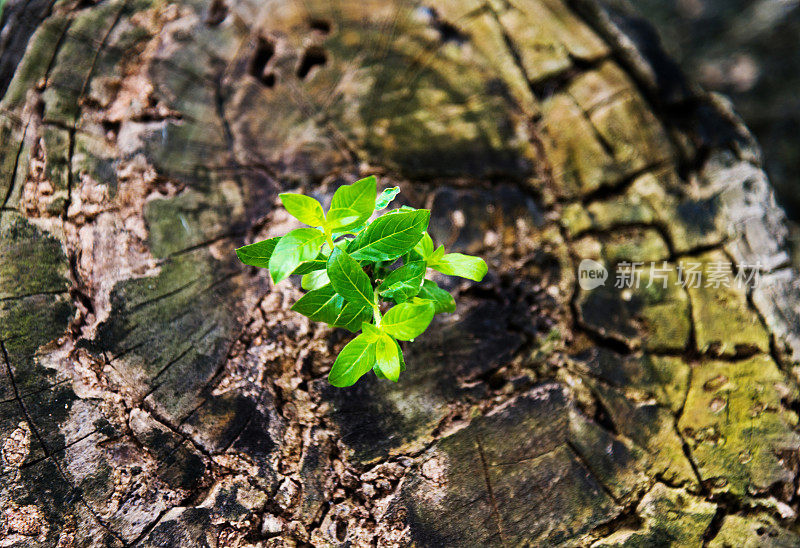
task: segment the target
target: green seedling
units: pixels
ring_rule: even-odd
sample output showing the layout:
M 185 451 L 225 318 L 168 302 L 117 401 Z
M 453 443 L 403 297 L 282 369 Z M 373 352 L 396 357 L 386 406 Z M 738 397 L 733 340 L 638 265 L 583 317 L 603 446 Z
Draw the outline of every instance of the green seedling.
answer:
M 371 369 L 379 378 L 397 382 L 405 365 L 399 341 L 412 341 L 427 329 L 435 314 L 455 312 L 455 299 L 426 276 L 428 269 L 477 281 L 481 281 L 487 272 L 487 265 L 482 259 L 459 253 L 446 253 L 442 246 L 435 248 L 427 229 L 431 211 L 405 206 L 384 212 L 400 191 L 397 187 L 386 189 L 378 196 L 376 178 L 372 176 L 339 188 L 334 194 L 329 210 L 325 212 L 320 202 L 303 194 L 285 193 L 279 196 L 289 214 L 311 228 L 299 228 L 285 235 L 244 246 L 236 250 L 239 259 L 245 264 L 268 269 L 275 284 L 292 275 L 301 275 L 301 287 L 308 292 L 292 306 L 293 310 L 313 320 L 361 333 L 346 345 L 337 357 L 329 375 L 330 384 L 339 387 L 351 386 Z

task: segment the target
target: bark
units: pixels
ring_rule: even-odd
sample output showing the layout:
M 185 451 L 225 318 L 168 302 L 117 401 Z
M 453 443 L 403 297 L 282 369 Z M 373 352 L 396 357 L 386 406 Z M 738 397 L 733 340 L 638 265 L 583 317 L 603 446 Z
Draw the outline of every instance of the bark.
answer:
M 96 3 L 57 1 L 27 43 L 0 52 L 0 61 L 18 63 L 0 104 L 0 444 L 0 546 L 574 545 L 797 545 L 797 363 L 800 358 L 800 311 L 784 221 L 761 169 L 756 145 L 721 98 L 705 95 L 682 79 L 647 27 L 620 8 L 585 0 L 438 1 L 426 6 L 401 1 L 339 2 L 106 0 Z M 325 375 L 349 334 L 309 322 L 288 309 L 301 292 L 294 281 L 271 286 L 265 272 L 240 266 L 233 248 L 293 229 L 276 194 L 295 189 L 325 199 L 342 183 L 370 173 L 401 189 L 408 204 L 432 209 L 430 234 L 450 249 L 484 256 L 491 270 L 482 284 L 451 282 L 459 308 L 406 348 L 407 370 L 397 385 L 366 377 L 347 390 L 330 387 Z M 576 283 L 577 264 L 586 257 L 605 263 L 648 261 L 762 264 L 764 282 L 751 292 L 732 287 L 617 290 L 609 284 L 587 292 Z

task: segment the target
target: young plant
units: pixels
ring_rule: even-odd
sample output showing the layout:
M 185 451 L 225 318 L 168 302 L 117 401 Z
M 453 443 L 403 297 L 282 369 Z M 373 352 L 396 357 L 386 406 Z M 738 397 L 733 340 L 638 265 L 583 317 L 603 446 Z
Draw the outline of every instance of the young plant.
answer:
M 399 341 L 412 341 L 426 330 L 435 314 L 454 312 L 456 303 L 450 294 L 425 277 L 428 268 L 447 274 L 480 281 L 488 271 L 483 259 L 458 253 L 445 253 L 443 246 L 435 247 L 427 231 L 431 211 L 405 206 L 380 214 L 400 192 L 398 187 L 389 188 L 377 195 L 376 178 L 372 176 L 339 188 L 334 194 L 329 211 L 325 212 L 320 202 L 308 196 L 291 193 L 279 194 L 283 205 L 291 215 L 312 228 L 299 228 L 285 235 L 241 247 L 235 251 L 240 260 L 247 265 L 268 268 L 272 279 L 276 283 L 293 274 L 302 276 L 301 287 L 308 292 L 291 307 L 312 320 L 361 333 L 345 346 L 338 356 L 329 374 L 329 382 L 336 387 L 350 386 L 371 369 L 377 376 L 397 382 L 405 366 Z M 380 215 L 370 222 L 375 212 Z

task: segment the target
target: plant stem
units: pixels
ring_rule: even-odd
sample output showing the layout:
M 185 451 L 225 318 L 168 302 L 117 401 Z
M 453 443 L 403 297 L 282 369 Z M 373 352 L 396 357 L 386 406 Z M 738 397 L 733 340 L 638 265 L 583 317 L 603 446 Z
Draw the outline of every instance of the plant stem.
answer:
M 373 314 L 374 320 L 376 327 L 380 327 L 382 318 L 380 313 L 379 302 L 378 289 L 377 286 L 374 290 L 374 297 Z

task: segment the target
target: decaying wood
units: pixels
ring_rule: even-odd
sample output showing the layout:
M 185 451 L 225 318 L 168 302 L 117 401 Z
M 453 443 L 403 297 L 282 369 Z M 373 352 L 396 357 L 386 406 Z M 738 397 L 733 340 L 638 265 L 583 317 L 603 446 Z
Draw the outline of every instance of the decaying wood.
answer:
M 783 219 L 759 164 L 757 148 L 723 101 L 684 84 L 647 29 L 618 9 L 587 0 L 335 1 L 110 0 L 91 2 L 55 2 L 20 54 L 12 48 L 0 54 L 3 63 L 21 57 L 0 102 L 0 449 L 0 546 L 554 545 L 795 545 L 799 459 L 797 363 L 800 358 L 800 310 Z M 401 187 L 408 204 L 432 208 L 431 232 L 436 242 L 487 258 L 491 272 L 484 283 L 452 283 L 460 307 L 407 348 L 408 370 L 397 385 L 366 377 L 351 389 L 333 389 L 324 376 L 348 335 L 310 322 L 287 309 L 300 293 L 289 281 L 271 287 L 266 274 L 237 264 L 233 247 L 285 232 L 293 223 L 276 204 L 277 192 L 298 189 L 325 199 L 340 184 L 370 173 Z M 576 264 L 580 260 L 761 263 L 765 281 L 750 295 L 736 287 L 579 289 Z

